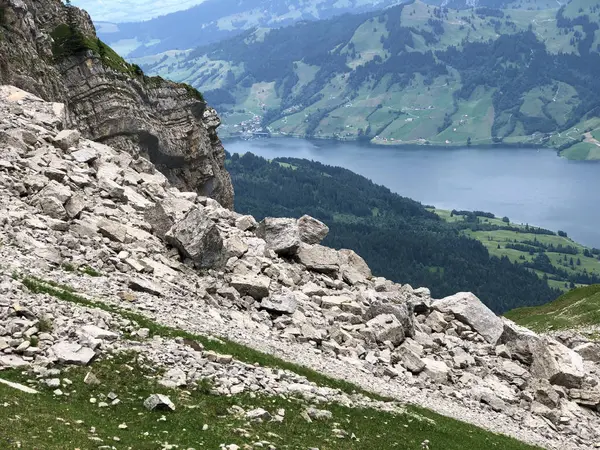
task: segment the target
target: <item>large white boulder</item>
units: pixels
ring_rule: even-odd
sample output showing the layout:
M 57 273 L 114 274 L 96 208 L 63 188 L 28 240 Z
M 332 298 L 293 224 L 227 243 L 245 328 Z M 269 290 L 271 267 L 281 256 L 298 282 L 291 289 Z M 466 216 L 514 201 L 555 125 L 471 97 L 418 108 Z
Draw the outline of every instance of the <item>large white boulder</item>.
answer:
M 267 247 L 273 250 L 278 254 L 283 255 L 292 255 L 296 253 L 300 245 L 301 241 L 296 219 L 286 218 L 276 218 L 268 217 L 259 223 L 256 234 L 267 242 Z
M 460 321 L 469 325 L 492 345 L 495 345 L 499 340 L 504 330 L 503 321 L 481 302 L 474 294 L 467 292 L 462 292 L 433 302 L 432 308 L 443 313 L 451 313 Z
M 404 329 L 400 321 L 392 314 L 382 314 L 372 319 L 367 322 L 367 329 L 370 329 L 373 333 L 377 342 L 382 343 L 389 341 L 395 346 L 399 345 L 404 341 L 405 337 Z

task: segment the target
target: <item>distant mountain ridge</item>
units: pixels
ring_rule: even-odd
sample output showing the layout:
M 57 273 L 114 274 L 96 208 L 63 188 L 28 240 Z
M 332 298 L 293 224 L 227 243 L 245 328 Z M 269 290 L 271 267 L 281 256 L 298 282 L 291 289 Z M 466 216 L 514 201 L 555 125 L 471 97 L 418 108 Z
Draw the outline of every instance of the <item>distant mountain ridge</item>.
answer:
M 324 21 L 304 22 L 283 28 L 250 30 L 232 39 L 188 52 L 168 53 L 136 59 L 144 70 L 194 85 L 226 116 L 222 135 L 236 136 L 239 132 L 337 139 L 364 139 L 380 144 L 485 145 L 497 144 L 547 146 L 559 149 L 565 156 L 575 159 L 600 159 L 600 72 L 599 37 L 600 7 L 580 0 L 573 0 L 566 8 L 505 10 L 483 7 L 467 10 L 440 8 L 417 1 L 375 12 L 340 16 Z
M 213 43 L 238 35 L 246 30 L 258 27 L 276 28 L 307 20 L 311 21 L 326 19 L 346 13 L 355 14 L 384 8 L 408 2 L 408 0 L 246 0 L 242 2 L 235 0 L 208 0 L 200 4 L 185 10 L 167 14 L 145 21 L 136 21 L 121 23 L 97 22 L 100 37 L 124 56 L 137 57 L 150 55 L 172 50 L 183 50 Z M 425 0 L 429 5 L 458 9 L 477 7 L 507 8 L 542 8 L 557 4 L 546 0 Z

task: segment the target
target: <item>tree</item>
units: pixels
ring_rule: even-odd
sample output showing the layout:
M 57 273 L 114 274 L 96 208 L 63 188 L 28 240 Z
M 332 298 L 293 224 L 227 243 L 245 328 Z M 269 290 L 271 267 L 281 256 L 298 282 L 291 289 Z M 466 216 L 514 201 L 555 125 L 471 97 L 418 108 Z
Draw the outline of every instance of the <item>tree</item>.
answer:
M 508 217 L 506 216 L 505 215 L 502 219 L 503 222 L 506 223 L 510 223 L 510 221 Z

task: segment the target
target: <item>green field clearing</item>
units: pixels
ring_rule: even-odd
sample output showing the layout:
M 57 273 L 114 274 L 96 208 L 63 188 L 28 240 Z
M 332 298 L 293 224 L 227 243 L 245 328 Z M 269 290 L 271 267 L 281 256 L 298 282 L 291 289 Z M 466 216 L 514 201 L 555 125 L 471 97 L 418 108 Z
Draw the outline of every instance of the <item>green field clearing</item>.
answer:
M 452 116 L 453 124 L 435 137 L 437 138 L 432 143 L 438 143 L 443 144 L 448 140 L 450 144 L 461 145 L 465 145 L 470 137 L 473 145 L 490 143 L 491 130 L 494 118 L 494 110 L 492 100 L 493 90 L 485 91 L 481 86 L 475 90 L 469 101 L 462 101 L 458 102 L 458 112 Z
M 448 222 L 463 225 L 462 232 L 467 235 L 480 241 L 488 250 L 490 255 L 500 257 L 507 256 L 511 262 L 522 264 L 532 263 L 540 252 L 545 254 L 555 268 L 565 271 L 570 276 L 575 276 L 587 273 L 600 276 L 600 262 L 597 257 L 591 254 L 591 250 L 567 237 L 555 235 L 540 234 L 528 232 L 527 226 L 522 224 L 506 223 L 499 218 L 478 217 L 479 223 L 483 225 L 492 225 L 498 227 L 505 227 L 518 228 L 519 231 L 505 229 L 485 230 L 473 230 L 468 228 L 465 216 L 459 215 L 452 215 L 450 211 L 434 209 L 429 209 Z M 549 280 L 551 286 L 564 290 L 570 289 L 571 283 L 567 279 L 559 277 L 557 279 Z M 555 274 L 534 270 L 541 277 L 556 278 Z M 512 245 L 524 245 L 531 249 L 531 252 L 508 247 Z M 566 251 L 570 248 L 574 248 L 578 254 L 571 254 Z M 560 245 L 564 248 L 564 252 L 560 252 Z M 581 285 L 579 282 L 574 285 Z M 591 256 L 586 256 L 585 252 Z
M 592 143 L 585 142 L 581 142 L 576 144 L 561 152 L 561 156 L 571 160 L 600 160 L 600 147 Z

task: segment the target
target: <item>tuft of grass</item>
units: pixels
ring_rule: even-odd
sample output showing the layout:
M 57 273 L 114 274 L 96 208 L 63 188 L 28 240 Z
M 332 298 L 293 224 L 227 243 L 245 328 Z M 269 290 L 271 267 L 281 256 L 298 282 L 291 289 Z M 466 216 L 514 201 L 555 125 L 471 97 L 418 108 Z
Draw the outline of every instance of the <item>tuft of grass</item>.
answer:
M 356 450 L 389 449 L 410 450 L 420 449 L 422 441 L 429 440 L 431 448 L 450 450 L 526 450 L 535 448 L 507 437 L 490 433 L 476 427 L 450 419 L 420 408 L 409 408 L 404 412 L 394 413 L 362 408 L 351 408 L 335 404 L 319 405 L 333 413 L 333 420 L 308 422 L 301 415 L 306 407 L 306 401 L 280 395 L 275 397 L 247 394 L 232 396 L 210 395 L 201 385 L 192 385 L 184 389 L 169 389 L 157 384 L 158 372 L 145 362 L 142 354 L 121 353 L 107 356 L 93 364 L 93 371 L 101 383 L 97 385 L 87 385 L 82 381 L 90 368 L 74 367 L 65 372 L 73 384 L 63 388 L 65 395 L 55 396 L 52 389 L 43 385 L 36 386 L 40 393 L 32 396 L 0 384 L 0 397 L 3 403 L 0 424 L 2 448 L 42 448 L 46 450 L 62 450 L 68 448 L 96 448 L 100 445 L 114 445 L 120 448 L 150 449 L 165 448 L 220 448 L 222 444 L 235 444 L 241 448 L 253 448 L 256 441 L 267 441 L 276 448 L 301 449 L 310 448 Z M 246 411 L 262 407 L 273 415 L 280 409 L 285 409 L 284 421 L 251 422 L 233 410 L 234 405 Z M 176 411 L 147 411 L 143 406 L 144 398 L 156 393 L 166 395 L 175 403 Z M 3 373 L 3 377 L 26 384 L 32 375 L 15 370 Z M 113 406 L 106 396 L 110 391 L 118 395 L 119 403 Z M 333 437 L 334 427 L 348 433 L 343 437 Z M 110 403 L 108 407 L 99 407 L 100 402 Z
M 213 391 L 214 387 L 214 384 L 212 380 L 208 378 L 201 378 L 197 383 L 197 388 L 200 393 L 204 395 L 211 395 Z
M 39 343 L 39 338 L 35 336 L 32 336 L 29 340 L 31 346 L 33 347 L 37 347 Z
M 102 274 L 91 267 L 86 265 L 79 267 L 80 272 L 92 277 L 100 277 L 103 275 Z
M 64 263 L 63 265 L 62 263 L 62 268 L 64 271 L 71 272 L 75 272 L 76 270 L 76 269 L 74 265 L 70 263 Z
M 52 322 L 49 318 L 45 317 L 39 320 L 39 321 L 37 326 L 40 333 L 48 333 L 52 331 L 53 330 L 53 326 Z
M 590 285 L 569 291 L 554 301 L 538 307 L 526 307 L 513 310 L 505 314 L 507 318 L 521 325 L 536 331 L 546 331 L 551 330 L 574 329 L 591 325 L 600 325 L 600 285 Z

